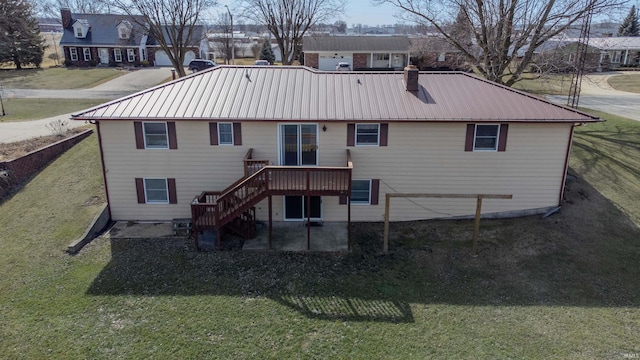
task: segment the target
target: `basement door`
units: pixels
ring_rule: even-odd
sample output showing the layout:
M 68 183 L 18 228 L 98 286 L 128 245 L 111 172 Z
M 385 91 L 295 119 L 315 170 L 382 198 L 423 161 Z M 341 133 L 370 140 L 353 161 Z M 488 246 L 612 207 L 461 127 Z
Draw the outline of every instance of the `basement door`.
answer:
M 281 124 L 279 130 L 280 134 L 279 149 L 280 164 L 284 166 L 317 166 L 318 162 L 318 124 Z M 285 220 L 304 220 L 307 216 L 307 204 L 306 197 L 300 196 L 284 196 L 284 216 Z M 322 201 L 320 196 L 311 196 L 309 200 L 310 217 L 312 221 L 319 221 L 322 217 Z

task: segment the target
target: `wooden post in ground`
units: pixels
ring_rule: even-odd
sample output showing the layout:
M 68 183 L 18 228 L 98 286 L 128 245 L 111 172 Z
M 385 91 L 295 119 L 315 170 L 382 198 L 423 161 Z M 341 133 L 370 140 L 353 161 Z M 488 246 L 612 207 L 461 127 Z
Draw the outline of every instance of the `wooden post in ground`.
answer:
M 388 194 L 385 194 L 385 215 L 384 220 L 385 218 L 384 229 L 383 251 L 384 254 L 388 253 L 388 249 L 389 227 L 389 223 L 390 201 L 390 194 L 386 193 Z
M 268 240 L 268 247 L 270 251 L 272 248 L 272 229 L 273 225 L 272 216 L 272 196 L 270 195 L 268 196 L 268 200 L 269 214 L 268 212 L 269 220 Z
M 477 257 L 477 243 L 479 232 L 481 213 L 482 201 L 483 197 L 482 195 L 478 195 L 477 197 L 477 201 L 475 217 L 474 229 L 472 243 L 472 255 L 473 257 Z
M 388 253 L 389 224 L 390 210 L 390 198 L 394 197 L 403 198 L 475 198 L 477 199 L 475 219 L 474 229 L 474 233 L 472 241 L 472 255 L 477 257 L 477 240 L 479 232 L 479 228 L 481 212 L 482 200 L 483 198 L 494 199 L 512 199 L 514 195 L 486 194 L 435 194 L 413 193 L 395 193 L 391 194 L 387 193 L 385 196 L 385 220 L 384 229 L 383 252 Z

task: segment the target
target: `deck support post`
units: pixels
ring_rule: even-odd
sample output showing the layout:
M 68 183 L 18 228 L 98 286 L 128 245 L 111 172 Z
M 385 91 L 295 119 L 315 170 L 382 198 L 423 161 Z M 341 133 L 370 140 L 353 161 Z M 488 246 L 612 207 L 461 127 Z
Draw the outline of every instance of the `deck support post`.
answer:
M 307 251 L 311 250 L 310 249 L 310 234 L 311 230 L 310 211 L 310 173 L 308 168 L 306 171 L 306 201 L 307 223 Z
M 268 240 L 268 247 L 270 251 L 272 248 L 272 229 L 273 225 L 272 210 L 272 197 L 270 194 L 268 197 L 268 204 L 269 212 L 268 210 L 269 221 Z
M 477 257 L 477 243 L 479 232 L 480 221 L 481 213 L 482 201 L 483 197 L 482 195 L 478 195 L 477 197 L 477 201 L 475 217 L 474 229 L 472 243 L 472 255 L 473 257 Z
M 385 202 L 384 231 L 383 252 L 384 254 L 388 253 L 388 249 L 389 227 L 389 220 L 390 198 L 390 194 L 386 192 L 385 197 Z
M 351 227 L 351 211 L 350 196 L 347 197 L 348 212 L 347 217 L 348 219 L 347 230 L 348 250 L 351 251 L 352 249 L 352 243 L 351 234 L 352 230 Z

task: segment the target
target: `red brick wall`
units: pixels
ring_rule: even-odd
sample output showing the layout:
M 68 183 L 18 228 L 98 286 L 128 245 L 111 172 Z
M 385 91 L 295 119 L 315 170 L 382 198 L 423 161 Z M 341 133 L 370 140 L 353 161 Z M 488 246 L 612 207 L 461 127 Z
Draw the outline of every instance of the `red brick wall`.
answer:
M 319 68 L 319 54 L 317 53 L 305 53 L 304 56 L 304 62 L 305 66 L 310 67 L 317 69 Z
M 91 134 L 94 130 L 86 130 L 86 131 L 29 153 L 19 158 L 4 162 L 0 162 L 0 196 L 0 200 L 14 190 L 22 183 L 29 179 L 60 155 Z
M 357 53 L 353 53 L 353 69 L 355 70 L 368 67 L 367 66 L 367 60 L 370 56 L 370 54 Z

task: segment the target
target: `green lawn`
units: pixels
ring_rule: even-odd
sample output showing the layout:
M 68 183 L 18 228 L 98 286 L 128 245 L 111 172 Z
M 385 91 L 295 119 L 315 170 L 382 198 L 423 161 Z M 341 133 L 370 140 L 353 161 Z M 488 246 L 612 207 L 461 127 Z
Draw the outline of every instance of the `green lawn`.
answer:
M 68 68 L 60 67 L 58 68 L 49 68 L 14 70 L 4 69 L 0 70 L 0 84 L 5 88 L 28 89 L 81 89 L 94 87 L 126 73 L 112 68 Z
M 69 113 L 81 110 L 101 104 L 107 101 L 106 99 L 38 99 L 16 98 L 3 98 L 4 108 L 7 115 L 0 118 L 0 122 L 5 121 L 9 122 L 20 121 L 36 120 Z
M 524 80 L 517 82 L 513 85 L 513 88 L 526 91 L 534 94 L 543 95 L 568 95 L 571 84 L 571 74 L 546 74 L 539 78 L 530 78 L 531 74 L 523 74 Z
M 603 194 L 627 214 L 640 227 L 640 122 L 627 119 L 613 115 L 591 110 L 581 109 L 607 120 L 603 123 L 593 124 L 576 128 L 574 139 L 571 166 Z
M 608 80 L 608 84 L 612 87 L 617 90 L 638 93 L 640 93 L 640 74 L 624 74 L 612 76 Z
M 543 359 L 622 359 L 640 356 L 640 269 L 637 258 L 640 251 L 640 231 L 624 213 L 634 214 L 624 206 L 638 206 L 627 197 L 638 196 L 637 186 L 622 196 L 606 195 L 626 179 L 637 182 L 637 162 L 625 166 L 617 162 L 638 150 L 637 123 L 617 119 L 577 130 L 576 141 L 599 151 L 616 143 L 615 156 L 593 156 L 583 145 L 574 146 L 573 168 L 593 181 L 596 190 L 580 178 L 570 182 L 562 211 L 544 220 L 538 216 L 482 222 L 478 258 L 470 257 L 471 221 L 435 221 L 392 224 L 390 255 L 380 256 L 382 224 L 358 225 L 355 251 L 347 255 L 308 253 L 195 253 L 190 241 L 149 240 L 139 241 L 97 239 L 74 257 L 62 251 L 82 230 L 96 212 L 103 196 L 96 137 L 92 136 L 63 155 L 12 198 L 0 205 L 0 328 L 0 354 L 5 358 L 35 359 L 192 358 L 287 358 L 422 359 L 428 358 Z M 593 176 L 603 168 L 610 174 Z

